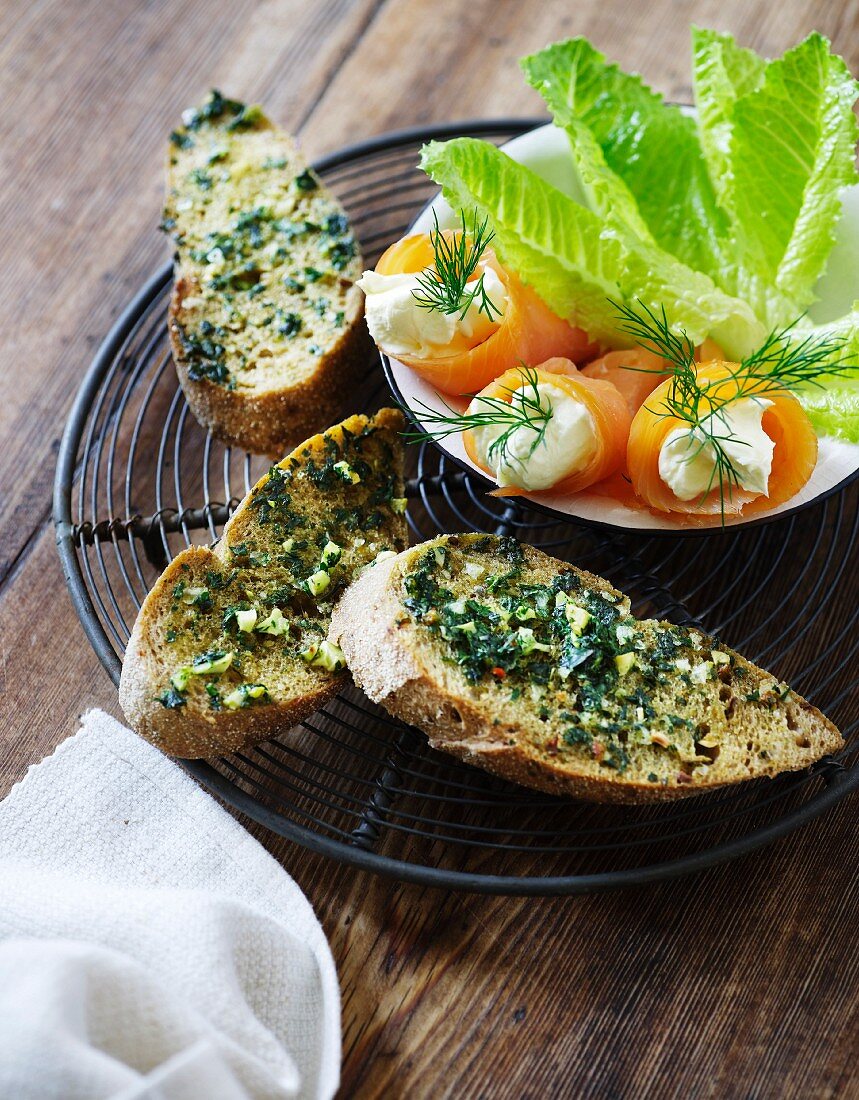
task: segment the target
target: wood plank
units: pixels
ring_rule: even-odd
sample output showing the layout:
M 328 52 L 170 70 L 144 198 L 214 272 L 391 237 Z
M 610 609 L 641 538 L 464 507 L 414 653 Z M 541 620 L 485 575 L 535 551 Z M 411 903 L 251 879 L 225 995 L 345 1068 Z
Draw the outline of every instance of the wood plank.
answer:
M 637 72 L 673 102 L 691 101 L 689 24 L 698 23 L 733 32 L 742 43 L 770 56 L 777 56 L 815 28 L 828 35 L 855 72 L 859 66 L 855 10 L 829 0 L 774 5 L 767 0 L 740 2 L 653 0 L 639 4 L 586 0 L 572 5 L 565 0 L 548 0 L 526 7 L 481 0 L 464 5 L 457 0 L 390 1 L 340 69 L 302 132 L 303 144 L 312 153 L 374 133 L 438 120 L 537 115 L 545 112 L 540 97 L 523 83 L 517 59 L 555 39 L 582 34 L 626 69 Z
M 0 12 L 0 199 L 0 226 L 11 262 L 0 268 L 0 315 L 8 347 L 0 387 L 0 546 L 0 794 L 74 728 L 81 708 L 100 704 L 117 714 L 115 694 L 86 641 L 65 594 L 46 517 L 53 461 L 64 414 L 90 355 L 123 303 L 168 252 L 157 235 L 163 138 L 179 111 L 215 82 L 231 93 L 263 100 L 284 124 L 297 126 L 312 156 L 387 129 L 447 118 L 539 113 L 540 103 L 518 77 L 516 58 L 554 38 L 583 32 L 626 67 L 636 68 L 672 99 L 689 99 L 688 24 L 691 20 L 734 30 L 745 44 L 776 54 L 816 26 L 859 71 L 857 7 L 834 2 L 651 1 L 637 6 L 616 0 L 558 0 L 526 5 L 440 0 L 335 0 L 331 3 L 160 0 L 144 5 L 42 2 Z M 831 1097 L 859 1095 L 855 1063 L 859 970 L 853 939 L 859 913 L 856 803 L 850 802 L 767 851 L 691 880 L 638 891 L 576 899 L 526 900 L 472 897 L 389 882 L 321 859 L 250 826 L 309 894 L 330 938 L 341 978 L 344 1032 L 343 1096 L 668 1096 Z
M 0 271 L 0 325 L 6 336 L 6 369 L 0 375 L 0 478 L 5 488 L 0 504 L 0 582 L 21 551 L 34 527 L 47 516 L 54 462 L 65 414 L 93 352 L 130 296 L 170 254 L 164 239 L 156 230 L 160 217 L 166 137 L 186 105 L 199 101 L 215 77 L 234 95 L 266 100 L 285 124 L 298 126 L 376 10 L 376 0 L 334 0 L 329 4 L 237 2 L 222 6 L 215 18 L 207 2 L 156 2 L 143 8 L 89 1 L 71 4 L 10 5 L 0 15 L 0 94 L 5 105 L 0 124 L 0 230 L 9 262 Z

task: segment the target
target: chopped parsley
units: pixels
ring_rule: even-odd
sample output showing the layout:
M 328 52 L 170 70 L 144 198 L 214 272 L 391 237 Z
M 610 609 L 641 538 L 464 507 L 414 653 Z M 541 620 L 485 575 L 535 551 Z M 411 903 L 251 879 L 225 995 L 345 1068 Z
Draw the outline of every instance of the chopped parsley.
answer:
M 186 701 L 182 693 L 171 687 L 158 697 L 158 702 L 164 707 L 168 709 L 177 709 L 186 705 Z
M 619 596 L 584 585 L 575 570 L 563 570 L 546 583 L 535 583 L 525 569 L 525 554 L 516 539 L 485 537 L 460 540 L 455 536 L 421 551 L 403 577 L 402 602 L 412 619 L 436 638 L 444 658 L 459 669 L 466 683 L 482 691 L 504 687 L 504 700 L 533 699 L 535 715 L 547 722 L 557 706 L 560 727 L 548 750 L 554 755 L 559 747 L 588 752 L 601 766 L 622 773 L 630 766 L 632 744 L 656 748 L 661 752 L 687 752 L 684 761 L 694 760 L 696 725 L 687 717 L 654 707 L 653 694 L 682 676 L 682 669 L 708 661 L 713 642 L 694 645 L 687 629 L 634 619 Z M 690 683 L 690 691 L 709 697 L 701 683 Z
M 225 114 L 239 116 L 247 109 L 241 102 L 224 97 L 220 91 L 213 89 L 202 106 L 198 108 L 186 111 L 183 116 L 183 122 L 187 130 L 198 130 L 204 123 L 217 121 Z
M 201 168 L 195 168 L 190 174 L 191 181 L 203 190 L 210 190 L 213 185 L 213 178 Z
M 281 336 L 288 337 L 292 337 L 300 332 L 302 325 L 301 317 L 297 314 L 292 312 L 286 313 L 278 311 L 275 321 L 277 327 L 277 331 Z
M 186 361 L 189 378 L 193 381 L 206 380 L 232 388 L 232 375 L 226 364 L 226 350 L 222 341 L 226 335 L 224 330 L 208 321 L 202 321 L 196 333 L 190 332 L 181 325 L 176 324 L 176 331 L 182 351 L 182 357 Z
M 308 169 L 303 172 L 295 178 L 294 182 L 297 189 L 305 193 L 314 191 L 318 189 L 318 183 L 312 172 Z

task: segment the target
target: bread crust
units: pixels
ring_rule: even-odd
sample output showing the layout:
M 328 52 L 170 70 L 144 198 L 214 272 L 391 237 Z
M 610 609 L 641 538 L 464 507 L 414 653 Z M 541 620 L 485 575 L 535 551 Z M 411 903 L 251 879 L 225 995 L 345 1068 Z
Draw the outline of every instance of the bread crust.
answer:
M 425 731 L 431 746 L 505 779 L 555 795 L 606 803 L 641 804 L 680 799 L 733 784 L 706 779 L 666 786 L 634 781 L 608 769 L 598 776 L 577 772 L 550 762 L 517 737 L 519 728 L 488 714 L 464 695 L 452 695 L 439 683 L 414 636 L 413 622 L 403 611 L 398 590 L 404 554 L 382 562 L 357 579 L 344 594 L 333 613 L 329 637 L 342 648 L 354 679 L 370 698 L 402 720 Z M 815 732 L 820 752 L 812 748 L 797 769 L 844 745 L 836 726 L 809 703 L 796 696 L 796 710 L 809 732 Z M 749 775 L 738 775 L 734 783 L 748 781 Z M 746 667 L 755 668 L 739 655 L 733 654 Z M 536 553 L 531 547 L 523 547 L 528 557 Z M 600 586 L 614 591 L 604 580 Z
M 317 369 L 312 376 L 293 386 L 254 393 L 231 390 L 207 379 L 191 380 L 179 334 L 179 320 L 183 298 L 195 293 L 195 285 L 178 271 L 168 310 L 168 328 L 173 358 L 184 395 L 197 421 L 216 438 L 227 444 L 277 460 L 322 427 L 335 421 L 342 413 L 356 382 L 366 370 L 372 344 L 363 319 L 364 305 L 362 292 L 354 285 L 349 293 L 349 310 L 343 332 L 337 342 L 319 358 Z

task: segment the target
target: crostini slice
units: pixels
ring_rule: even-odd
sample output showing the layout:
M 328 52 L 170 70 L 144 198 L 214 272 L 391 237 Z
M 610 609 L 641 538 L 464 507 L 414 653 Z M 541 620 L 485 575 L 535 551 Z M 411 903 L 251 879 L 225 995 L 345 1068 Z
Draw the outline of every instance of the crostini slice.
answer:
M 841 734 L 827 718 L 777 679 L 699 630 L 631 616 L 628 598 L 604 580 L 509 538 L 474 534 L 441 536 L 382 562 L 352 583 L 334 610 L 328 639 L 342 649 L 356 683 L 394 715 L 424 730 L 433 746 L 505 778 L 543 791 L 598 801 L 647 802 L 677 798 L 806 766 L 842 746 Z
M 363 294 L 354 284 L 364 265 L 345 210 L 303 159 L 292 138 L 273 124 L 258 107 L 249 107 L 214 91 L 200 108 L 185 112 L 182 125 L 170 135 L 167 192 L 163 225 L 175 243 L 175 286 L 169 310 L 169 332 L 180 383 L 195 417 L 219 439 L 274 459 L 338 418 L 351 383 L 366 365 L 370 344 L 363 318 Z
M 353 578 L 381 553 L 400 551 L 407 545 L 403 480 L 402 415 L 385 408 L 373 417 L 355 416 L 302 444 L 255 485 L 225 526 L 222 538 L 214 547 L 192 547 L 179 554 L 160 577 L 140 609 L 127 648 L 120 685 L 120 703 L 129 722 L 138 733 L 169 754 L 185 758 L 214 757 L 269 738 L 305 718 L 341 688 L 348 679 L 342 653 L 326 639 L 332 604 Z

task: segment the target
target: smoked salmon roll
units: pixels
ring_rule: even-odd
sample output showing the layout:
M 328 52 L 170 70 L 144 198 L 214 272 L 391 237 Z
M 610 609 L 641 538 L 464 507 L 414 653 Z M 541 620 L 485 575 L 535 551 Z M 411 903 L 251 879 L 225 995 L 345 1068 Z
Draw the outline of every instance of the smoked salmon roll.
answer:
M 630 416 L 634 416 L 650 394 L 671 372 L 671 365 L 663 358 L 645 349 L 638 348 L 630 350 L 612 351 L 588 363 L 582 370 L 582 375 L 612 383 L 627 401 Z
M 587 488 L 616 472 L 624 463 L 631 420 L 626 400 L 610 382 L 588 377 L 577 370 L 569 360 L 551 359 L 534 368 L 521 366 L 507 371 L 482 390 L 470 403 L 467 415 L 472 417 L 472 425 L 463 431 L 463 445 L 472 462 L 496 480 L 501 491 L 574 493 Z M 486 421 L 481 427 L 473 423 L 480 416 Z M 509 406 L 511 411 L 505 420 L 503 405 Z
M 653 390 L 672 373 L 672 363 L 644 347 L 609 352 L 580 368 L 585 375 L 611 382 L 626 399 L 631 415 L 634 416 Z M 722 350 L 714 341 L 707 339 L 695 352 L 695 360 L 700 363 L 724 358 Z
M 738 364 L 717 361 L 701 364 L 695 375 L 702 394 L 698 402 L 698 425 L 674 414 L 670 405 L 673 380 L 664 381 L 653 391 L 632 420 L 627 450 L 627 466 L 633 489 L 642 502 L 655 511 L 706 517 L 755 513 L 771 509 L 790 499 L 806 484 L 816 466 L 818 446 L 815 432 L 799 401 L 786 390 L 772 388 L 772 380 L 750 378 Z
M 555 315 L 534 291 L 503 266 L 489 247 L 484 251 L 467 287 L 471 290 L 482 275 L 490 307 L 482 312 L 475 302 L 460 316 L 422 308 L 414 303 L 415 276 L 434 268 L 435 253 L 430 233 L 405 237 L 386 250 L 373 272 L 367 272 L 358 283 L 366 293 L 366 314 L 371 333 L 382 350 L 405 364 L 443 394 L 472 395 L 518 364 L 535 365 L 555 355 L 582 362 L 597 351 L 583 331 Z M 441 232 L 446 241 L 456 243 L 461 233 L 448 230 Z

